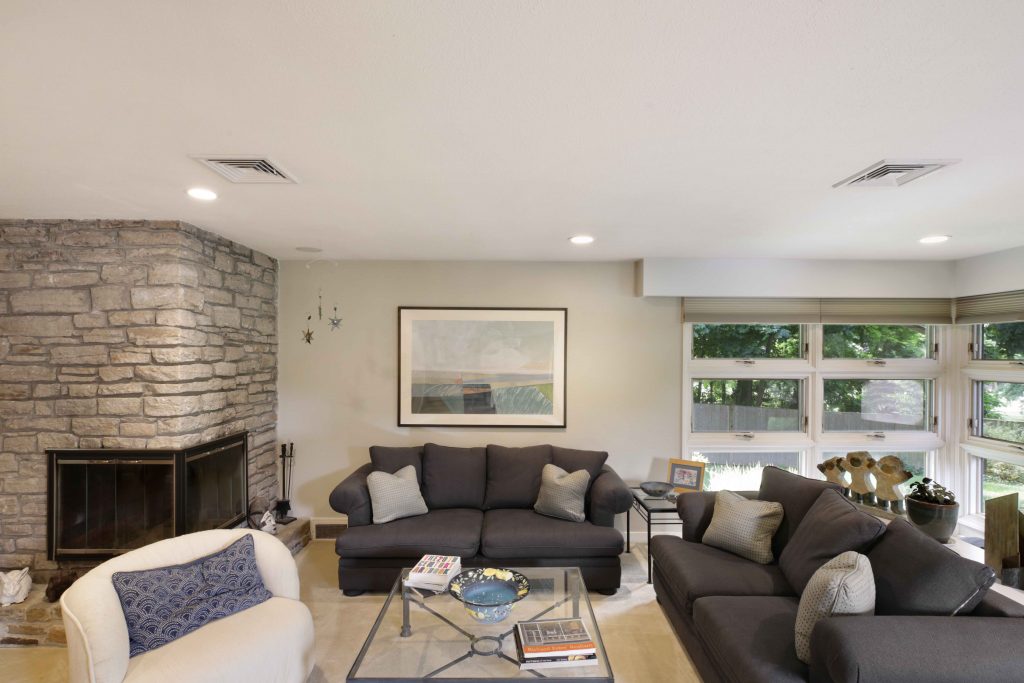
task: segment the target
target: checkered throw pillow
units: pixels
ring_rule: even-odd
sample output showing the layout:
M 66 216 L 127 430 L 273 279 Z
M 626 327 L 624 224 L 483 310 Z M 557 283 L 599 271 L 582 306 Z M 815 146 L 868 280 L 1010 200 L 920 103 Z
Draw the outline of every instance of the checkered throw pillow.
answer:
M 750 500 L 736 493 L 723 490 L 716 494 L 715 506 L 712 519 L 702 539 L 702 543 L 722 549 L 762 564 L 770 564 L 773 560 L 772 539 L 783 518 L 783 508 L 780 503 L 767 501 Z
M 872 569 L 868 557 L 849 550 L 841 554 L 826 563 L 815 572 L 801 595 L 795 627 L 795 645 L 798 659 L 809 664 L 811 632 L 818 621 L 836 615 L 869 615 L 874 613 L 876 592 Z

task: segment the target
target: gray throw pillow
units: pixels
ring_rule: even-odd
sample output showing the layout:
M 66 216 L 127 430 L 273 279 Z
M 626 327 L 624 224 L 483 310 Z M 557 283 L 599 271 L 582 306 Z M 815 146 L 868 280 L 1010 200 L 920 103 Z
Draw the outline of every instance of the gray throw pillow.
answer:
M 543 467 L 541 486 L 534 510 L 543 515 L 578 522 L 585 522 L 585 498 L 591 476 L 585 469 L 569 473 L 554 464 L 548 464 Z
M 769 564 L 773 560 L 772 539 L 783 517 L 783 506 L 777 502 L 750 500 L 736 493 L 724 490 L 717 492 L 713 516 L 701 543 L 724 550 L 761 564 Z
M 903 519 L 894 519 L 888 526 L 879 540 L 868 553 L 874 574 L 877 593 L 876 613 L 880 615 L 925 615 L 950 616 L 971 614 L 983 599 L 995 580 L 995 572 L 987 566 L 960 556 L 955 552 L 922 532 Z
M 407 465 L 393 474 L 380 471 L 372 472 L 367 476 L 367 485 L 371 500 L 374 524 L 381 524 L 402 518 L 426 514 L 428 509 L 419 488 L 415 466 Z
M 873 615 L 875 604 L 875 586 L 870 562 L 867 557 L 852 551 L 847 551 L 827 562 L 814 573 L 800 598 L 795 627 L 795 644 L 797 656 L 802 662 L 809 663 L 811 632 L 818 621 L 836 615 Z
M 864 552 L 885 531 L 885 524 L 879 519 L 859 509 L 849 500 L 836 491 L 824 490 L 804 516 L 779 558 L 779 567 L 797 594 L 801 594 L 813 574 L 828 561 L 846 551 Z

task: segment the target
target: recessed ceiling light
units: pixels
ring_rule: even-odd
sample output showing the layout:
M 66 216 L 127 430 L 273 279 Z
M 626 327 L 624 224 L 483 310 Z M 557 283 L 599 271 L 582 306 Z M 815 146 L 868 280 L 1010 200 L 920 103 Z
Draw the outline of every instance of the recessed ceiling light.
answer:
M 208 201 L 215 200 L 218 196 L 216 192 L 206 188 L 195 187 L 188 189 L 187 194 L 191 197 L 198 200 Z
M 570 238 L 569 240 L 572 244 L 577 245 L 587 245 L 593 243 L 595 240 L 595 238 L 589 235 L 577 235 Z
M 927 236 L 920 239 L 919 242 L 923 244 L 936 244 L 943 243 L 949 240 L 951 236 L 945 235 L 934 235 L 930 236 Z
M 304 253 L 320 253 L 323 251 L 321 248 L 306 246 L 295 247 L 295 250 Z

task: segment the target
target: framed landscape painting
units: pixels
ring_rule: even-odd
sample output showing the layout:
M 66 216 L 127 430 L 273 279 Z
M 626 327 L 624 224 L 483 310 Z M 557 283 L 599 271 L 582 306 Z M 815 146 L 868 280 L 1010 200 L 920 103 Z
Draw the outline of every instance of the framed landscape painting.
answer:
M 399 307 L 399 361 L 398 426 L 491 427 L 564 427 L 566 422 L 566 341 L 567 309 Z

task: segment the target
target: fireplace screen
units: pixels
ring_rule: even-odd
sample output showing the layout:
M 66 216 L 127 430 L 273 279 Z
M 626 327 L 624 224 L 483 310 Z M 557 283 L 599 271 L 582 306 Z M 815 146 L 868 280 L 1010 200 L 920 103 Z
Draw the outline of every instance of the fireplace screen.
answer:
M 247 434 L 243 433 L 181 451 L 104 449 L 94 450 L 47 450 L 49 461 L 49 554 L 51 559 L 108 557 L 166 538 L 195 531 L 236 526 L 245 519 L 248 502 L 247 489 Z

